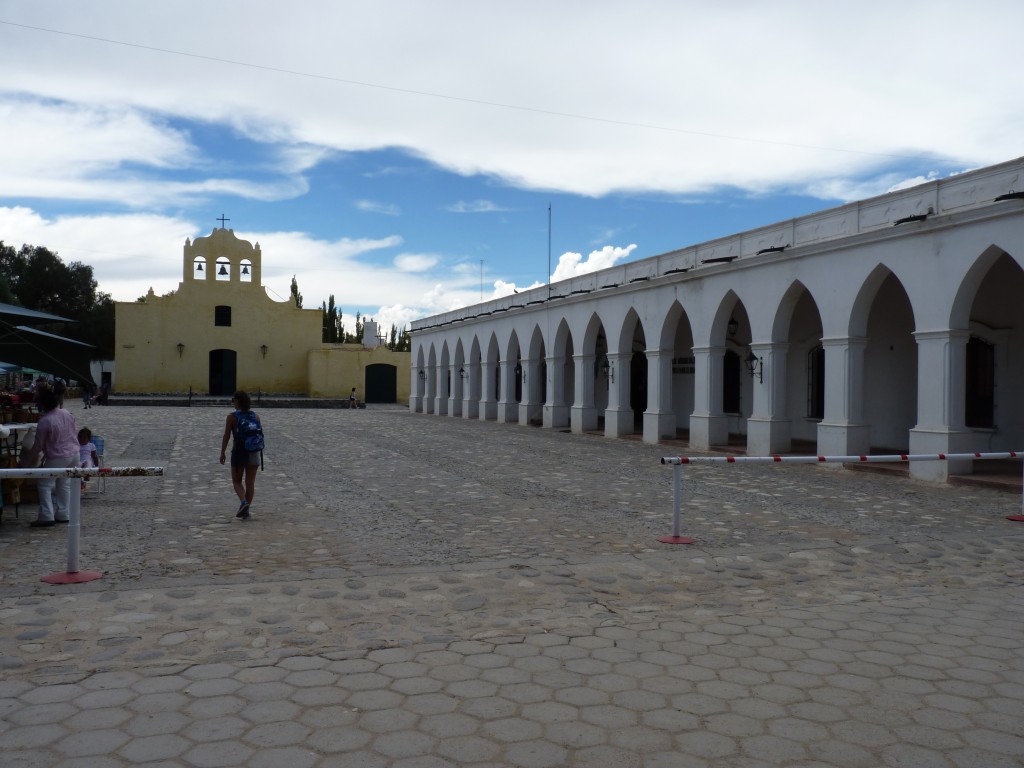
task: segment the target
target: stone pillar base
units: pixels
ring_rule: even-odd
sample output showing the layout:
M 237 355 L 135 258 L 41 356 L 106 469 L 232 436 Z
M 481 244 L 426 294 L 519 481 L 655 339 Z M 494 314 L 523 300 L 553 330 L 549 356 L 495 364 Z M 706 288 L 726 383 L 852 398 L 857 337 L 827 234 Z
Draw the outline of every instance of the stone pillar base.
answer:
M 973 434 L 967 431 L 956 431 L 944 429 L 925 429 L 915 428 L 910 430 L 910 452 L 914 454 L 957 453 L 965 453 L 972 452 Z M 911 462 L 909 466 L 911 478 L 937 482 L 947 482 L 950 475 L 973 474 L 973 460 L 958 460 L 956 461 L 929 461 Z
M 569 426 L 570 422 L 570 410 L 568 406 L 551 406 L 545 405 L 543 408 L 542 420 L 543 418 L 543 427 L 548 428 L 557 428 Z
M 543 406 L 540 404 L 529 404 L 521 403 L 519 407 L 519 414 L 518 423 L 523 426 L 529 426 L 532 424 L 540 425 L 542 422 Z
M 609 408 L 605 410 L 605 437 L 618 437 L 634 433 L 634 411 L 631 409 L 619 409 Z
M 493 400 L 485 400 L 480 403 L 479 418 L 481 420 L 497 420 L 497 402 Z
M 579 407 L 573 406 L 570 411 L 571 432 L 578 434 L 596 430 L 598 425 L 598 410 L 594 407 Z
M 446 398 L 437 397 L 439 398 L 435 398 L 435 406 L 433 412 L 437 415 L 447 415 L 448 411 L 448 402 Z
M 822 422 L 818 424 L 817 441 L 817 451 L 819 455 L 866 455 L 870 449 L 870 424 L 838 424 Z M 838 468 L 843 465 L 836 463 L 822 463 L 823 467 Z
M 475 400 L 468 400 L 463 401 L 462 416 L 465 419 L 477 419 L 479 412 L 479 401 Z
M 462 399 L 450 399 L 448 403 L 448 414 L 454 417 L 461 417 L 462 413 Z
M 692 448 L 700 450 L 706 450 L 715 445 L 726 445 L 728 441 L 728 427 L 729 417 L 724 415 L 717 416 L 693 414 L 690 417 L 690 432 L 689 443 Z
M 422 397 L 413 395 L 409 399 L 409 408 L 410 412 L 417 413 L 423 413 L 423 406 Z
M 648 411 L 643 414 L 643 442 L 655 444 L 664 439 L 674 439 L 676 435 L 676 416 L 674 412 L 654 412 Z
M 790 430 L 790 421 L 786 419 L 758 418 L 750 417 L 747 421 L 747 454 L 753 456 L 774 455 L 790 452 L 792 444 Z
M 496 420 L 503 423 L 516 423 L 519 419 L 519 404 L 516 402 L 497 402 Z

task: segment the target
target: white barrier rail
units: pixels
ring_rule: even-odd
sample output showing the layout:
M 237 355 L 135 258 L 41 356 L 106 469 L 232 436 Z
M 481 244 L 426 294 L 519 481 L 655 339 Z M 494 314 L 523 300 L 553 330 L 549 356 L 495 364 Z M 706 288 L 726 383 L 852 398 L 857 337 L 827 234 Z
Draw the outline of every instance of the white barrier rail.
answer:
M 162 467 L 103 467 L 101 468 L 22 468 L 0 469 L 0 480 L 11 479 L 66 478 L 77 479 L 87 479 L 91 477 L 139 477 L 162 476 L 164 472 Z M 102 576 L 100 572 L 79 570 L 81 491 L 80 483 L 72 482 L 70 491 L 67 554 L 67 568 L 65 572 L 52 574 L 42 577 L 42 581 L 55 584 L 80 583 L 95 580 Z
M 681 506 L 682 466 L 698 464 L 777 464 L 786 463 L 809 464 L 832 463 L 904 463 L 916 461 L 939 461 L 1017 459 L 1024 458 L 1022 452 L 1010 451 L 1006 452 L 863 455 L 849 455 L 827 456 L 822 455 L 788 456 L 777 455 L 761 456 L 697 456 L 693 457 L 677 456 L 661 457 L 662 465 L 674 465 L 674 497 L 673 532 L 671 536 L 658 537 L 658 542 L 674 544 L 693 544 L 696 540 L 681 535 Z M 1010 521 L 1024 522 L 1024 498 L 1022 498 L 1022 514 L 1007 516 Z

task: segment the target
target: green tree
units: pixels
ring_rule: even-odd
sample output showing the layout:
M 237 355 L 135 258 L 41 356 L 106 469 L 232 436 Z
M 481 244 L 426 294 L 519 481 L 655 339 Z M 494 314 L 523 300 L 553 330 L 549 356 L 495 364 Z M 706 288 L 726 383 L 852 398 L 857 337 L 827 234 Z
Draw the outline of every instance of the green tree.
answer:
M 296 307 L 301 309 L 303 306 L 303 299 L 302 295 L 299 291 L 297 281 L 295 275 L 293 275 L 290 288 L 291 297 Z
M 340 314 L 335 304 L 335 299 L 333 294 L 331 294 L 327 303 L 322 304 L 323 321 L 322 322 L 322 341 L 326 343 L 337 343 L 342 337 L 340 327 Z
M 411 352 L 411 336 L 408 330 L 407 331 L 404 327 L 400 334 L 395 350 L 401 352 Z
M 356 315 L 355 330 L 355 334 L 344 334 L 343 337 L 344 341 L 350 343 L 361 343 L 363 339 L 363 325 L 361 313 L 357 312 Z

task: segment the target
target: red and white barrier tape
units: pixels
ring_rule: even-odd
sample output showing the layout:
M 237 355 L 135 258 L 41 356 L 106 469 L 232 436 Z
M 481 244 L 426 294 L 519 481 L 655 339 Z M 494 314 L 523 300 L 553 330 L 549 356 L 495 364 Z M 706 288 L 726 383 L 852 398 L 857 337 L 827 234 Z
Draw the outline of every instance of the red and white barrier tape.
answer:
M 728 456 L 662 457 L 661 463 L 668 465 L 691 464 L 787 463 L 897 463 L 917 461 L 933 461 L 991 459 L 1007 459 L 1024 458 L 1024 453 L 1013 451 L 1008 452 L 911 454 L 867 455 L 824 456 L 783 456 L 779 455 L 759 456 Z
M 1015 451 L 1006 452 L 866 455 L 826 456 L 784 456 L 780 455 L 758 456 L 731 456 L 661 457 L 661 464 L 674 466 L 674 499 L 673 532 L 670 536 L 658 537 L 659 542 L 675 544 L 691 544 L 696 540 L 681 535 L 681 465 L 708 464 L 770 464 L 791 463 L 808 464 L 831 463 L 905 463 L 915 461 L 940 461 L 1014 459 L 1024 458 L 1024 453 Z M 1008 520 L 1024 522 L 1024 514 L 1007 516 Z

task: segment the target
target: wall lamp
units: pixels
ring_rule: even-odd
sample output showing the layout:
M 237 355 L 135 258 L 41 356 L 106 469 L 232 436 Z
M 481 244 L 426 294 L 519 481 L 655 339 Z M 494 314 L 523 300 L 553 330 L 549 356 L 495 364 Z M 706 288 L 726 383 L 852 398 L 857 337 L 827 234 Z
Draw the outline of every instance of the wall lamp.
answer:
M 265 343 L 259 347 L 259 350 L 263 358 L 265 359 L 268 351 L 268 347 Z
M 458 372 L 459 376 L 463 379 L 467 378 L 468 374 L 468 373 L 464 368 L 460 366 L 460 368 Z
M 608 377 L 609 382 L 614 383 L 614 368 L 606 356 L 601 365 L 601 369 L 603 373 Z
M 177 352 L 178 350 L 179 358 L 181 358 L 182 357 L 185 346 L 183 343 L 179 342 L 176 346 Z
M 727 330 L 729 338 L 735 337 L 738 329 L 738 323 L 734 317 L 730 317 L 730 318 L 727 324 Z
M 751 377 L 757 376 L 759 382 L 763 384 L 763 360 L 755 355 L 752 350 L 745 359 L 747 370 Z
M 418 373 L 418 377 L 421 382 L 426 380 L 426 376 L 425 371 L 421 368 Z
M 517 377 L 521 377 L 523 374 L 523 369 L 521 361 L 517 361 L 517 362 L 514 368 L 514 372 Z

